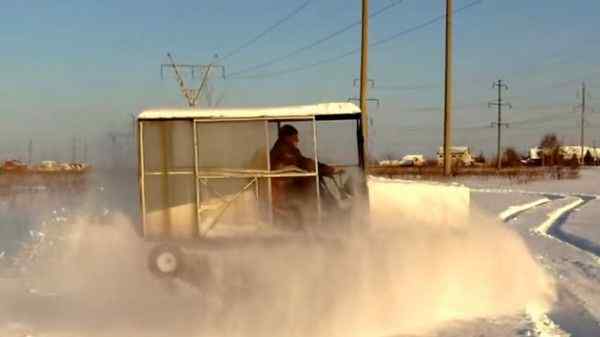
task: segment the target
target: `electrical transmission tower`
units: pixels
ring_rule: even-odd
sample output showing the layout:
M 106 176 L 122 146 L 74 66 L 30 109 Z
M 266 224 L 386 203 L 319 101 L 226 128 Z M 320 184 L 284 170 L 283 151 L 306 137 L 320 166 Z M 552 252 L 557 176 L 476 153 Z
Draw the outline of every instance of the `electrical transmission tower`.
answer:
M 221 69 L 221 77 L 225 79 L 225 70 L 224 66 L 212 63 L 208 64 L 179 64 L 175 63 L 174 59 L 170 53 L 166 53 L 170 63 L 165 64 L 161 64 L 161 78 L 164 78 L 164 69 L 170 69 L 174 72 L 176 80 L 179 86 L 181 93 L 186 100 L 189 107 L 197 107 L 201 94 L 208 86 L 209 77 L 212 70 L 217 69 Z M 190 74 L 191 80 L 200 75 L 200 83 L 198 88 L 189 88 L 184 81 L 184 71 Z
M 363 97 L 364 101 L 368 103 L 369 102 L 375 102 L 378 109 L 380 106 L 380 99 L 376 98 Z M 359 97 L 351 97 L 346 100 L 349 102 L 361 102 L 361 98 Z M 371 79 L 367 79 L 366 81 L 369 85 L 371 89 L 375 87 L 375 80 Z M 353 87 L 357 87 L 357 85 L 361 85 L 361 81 L 358 77 L 353 80 Z
M 83 148 L 83 163 L 87 163 L 88 161 L 88 146 L 87 139 L 84 139 Z
M 72 140 L 72 149 L 71 158 L 71 162 L 74 163 L 77 161 L 77 155 L 78 139 L 75 137 L 73 137 Z
M 33 160 L 33 142 L 30 138 L 28 145 L 28 162 L 27 160 L 28 165 L 31 165 Z
M 497 88 L 498 92 L 496 101 L 490 102 L 488 103 L 488 107 L 497 106 L 497 122 L 492 122 L 491 127 L 497 126 L 497 169 L 500 170 L 502 166 L 501 161 L 502 157 L 501 146 L 501 131 L 503 127 L 508 127 L 510 124 L 502 122 L 502 108 L 505 107 L 512 108 L 511 104 L 503 101 L 502 96 L 502 90 L 508 90 L 508 86 L 500 79 L 494 83 L 492 88 Z
M 586 124 L 585 115 L 587 108 L 587 99 L 591 97 L 587 91 L 585 81 L 582 84 L 581 92 L 578 92 L 578 96 L 580 96 L 581 102 L 576 108 L 580 108 L 580 161 L 583 165 L 584 161 L 585 126 Z

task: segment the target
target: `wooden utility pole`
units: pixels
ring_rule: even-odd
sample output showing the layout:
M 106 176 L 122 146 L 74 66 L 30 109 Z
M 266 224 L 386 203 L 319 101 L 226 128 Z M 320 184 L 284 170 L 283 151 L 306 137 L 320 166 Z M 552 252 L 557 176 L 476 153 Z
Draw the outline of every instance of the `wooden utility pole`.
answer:
M 452 0 L 446 0 L 446 14 L 445 37 L 445 73 L 444 96 L 444 142 L 443 146 L 444 156 L 444 175 L 448 177 L 451 173 L 451 145 L 452 139 L 451 130 L 452 126 L 451 122 L 452 112 L 452 21 L 453 5 Z
M 368 173 L 369 160 L 368 143 L 368 128 L 369 124 L 368 107 L 368 37 L 369 5 L 369 0 L 362 0 L 362 26 L 361 49 L 360 89 L 360 95 L 359 102 L 362 119 L 361 117 L 362 141 L 362 157 L 363 163 L 362 163 L 365 173 Z

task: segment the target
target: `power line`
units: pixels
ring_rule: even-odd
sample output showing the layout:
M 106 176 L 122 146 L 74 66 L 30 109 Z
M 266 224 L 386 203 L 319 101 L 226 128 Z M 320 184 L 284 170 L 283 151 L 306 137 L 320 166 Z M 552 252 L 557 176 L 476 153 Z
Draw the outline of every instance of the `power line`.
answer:
M 382 84 L 384 85 L 377 85 L 374 89 L 378 90 L 401 91 L 406 91 L 427 90 L 439 89 L 442 87 L 438 84 L 432 84 L 410 85 L 387 84 Z
M 232 77 L 237 77 L 240 75 L 253 71 L 265 68 L 291 57 L 295 56 L 300 53 L 313 48 L 340 35 L 361 24 L 363 20 L 358 20 L 313 42 L 305 46 L 296 49 L 288 53 L 271 59 L 265 62 L 245 68 L 229 75 Z M 368 18 L 374 18 L 380 15 L 386 11 L 398 5 L 404 1 L 402 0 L 397 0 L 372 13 Z
M 356 48 L 349 51 L 311 63 L 294 67 L 292 67 L 278 71 L 267 73 L 244 76 L 235 76 L 236 79 L 260 79 L 273 77 L 302 71 L 319 66 L 337 61 L 356 54 L 360 52 L 360 48 Z M 445 18 L 445 14 L 431 19 L 420 24 L 416 25 L 385 38 L 374 42 L 369 45 L 370 47 L 374 47 L 382 45 L 396 39 L 432 25 L 441 21 Z M 458 13 L 483 2 L 483 0 L 478 0 L 471 2 L 466 5 L 455 10 L 454 13 Z
M 541 124 L 552 121 L 563 120 L 571 117 L 565 116 L 563 112 L 560 112 L 555 114 L 545 116 L 533 117 L 528 119 L 517 121 L 515 121 L 511 122 L 511 125 L 518 125 L 537 124 Z
M 570 56 L 562 56 L 560 55 L 573 49 L 569 47 L 565 47 L 555 52 L 547 58 L 545 62 L 540 62 L 538 57 L 535 63 L 528 65 L 526 69 L 516 69 L 513 73 L 515 76 L 520 78 L 527 77 L 531 77 L 531 76 L 541 72 L 546 68 L 550 67 L 550 66 L 554 67 L 562 65 L 566 65 L 570 63 Z M 584 44 L 597 44 L 600 40 L 596 37 L 583 41 Z
M 330 58 L 320 60 L 310 64 L 292 67 L 279 71 L 261 74 L 250 75 L 246 76 L 239 76 L 233 77 L 236 79 L 260 79 L 273 77 L 291 73 L 299 72 L 305 70 L 322 65 L 334 62 L 339 60 L 356 54 L 360 52 L 360 47 L 353 50 Z
M 563 120 L 570 119 L 570 116 L 565 116 L 563 112 L 560 113 L 544 116 L 535 117 L 511 122 L 511 129 L 524 130 L 535 130 L 543 127 L 535 124 L 542 124 L 546 122 Z M 441 126 L 437 125 L 413 125 L 411 126 L 400 126 L 399 129 L 406 131 L 411 131 L 436 130 L 441 129 Z M 461 126 L 453 127 L 453 130 L 459 130 L 463 131 L 470 130 L 487 130 L 491 127 L 489 123 L 487 124 L 480 124 Z M 534 126 L 527 126 L 527 124 L 534 124 Z M 592 127 L 597 127 L 599 126 L 592 125 Z
M 221 58 L 221 61 L 227 59 L 237 54 L 244 49 L 250 46 L 269 33 L 273 31 L 283 24 L 291 19 L 308 7 L 312 0 L 307 0 L 300 5 L 281 19 L 277 21 L 272 25 L 268 27 L 257 35 L 236 48 L 223 55 Z
M 381 45 L 389 42 L 407 34 L 427 27 L 435 23 L 443 21 L 445 18 L 445 14 L 443 14 L 424 22 L 421 24 L 412 27 L 406 30 L 399 32 L 388 37 L 377 41 L 372 45 L 373 47 Z M 476 0 L 465 5 L 453 11 L 453 15 L 459 13 L 469 8 L 482 3 L 484 0 Z
M 403 107 L 402 109 L 406 111 L 415 112 L 422 112 L 439 111 L 443 108 L 440 104 L 439 106 L 429 106 Z M 484 102 L 480 103 L 481 102 L 476 102 L 472 103 L 463 103 L 455 104 L 453 105 L 455 109 L 466 109 L 479 107 L 483 106 L 488 103 Z

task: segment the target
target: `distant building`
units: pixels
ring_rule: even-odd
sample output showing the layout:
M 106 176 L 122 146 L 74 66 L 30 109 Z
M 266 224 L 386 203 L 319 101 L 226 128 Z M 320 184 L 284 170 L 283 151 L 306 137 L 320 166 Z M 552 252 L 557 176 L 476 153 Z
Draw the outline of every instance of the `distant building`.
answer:
M 421 154 L 408 154 L 410 155 L 405 155 L 400 161 L 399 165 L 402 166 L 412 166 L 419 167 L 424 165 L 425 163 L 425 159 L 423 155 Z
M 570 145 L 559 146 L 558 155 L 559 160 L 566 161 L 574 159 L 581 161 L 581 154 L 582 156 L 581 146 Z M 529 156 L 527 160 L 527 164 L 541 165 L 543 161 L 544 157 L 548 157 L 552 156 L 552 149 L 543 149 L 539 147 L 534 147 L 529 150 Z M 583 159 L 589 158 L 587 164 L 594 164 L 600 162 L 600 148 L 586 147 L 584 145 L 583 152 Z
M 378 162 L 379 166 L 399 166 L 400 164 L 400 160 L 382 160 Z
M 559 150 L 559 154 L 563 160 L 571 160 L 574 156 L 577 160 L 581 160 L 583 158 L 581 157 L 582 153 L 581 146 L 561 146 Z M 590 156 L 596 160 L 598 159 L 596 149 L 589 147 L 583 146 L 583 157 L 584 159 L 589 152 Z
M 0 167 L 1 168 L 3 172 L 23 172 L 27 170 L 27 165 L 22 162 L 18 160 L 6 160 Z
M 466 166 L 471 166 L 474 164 L 474 160 L 471 154 L 470 150 L 468 146 L 452 146 L 450 149 L 451 161 L 453 165 L 458 164 Z M 440 147 L 437 154 L 438 165 L 443 165 L 444 159 L 444 151 L 443 147 Z

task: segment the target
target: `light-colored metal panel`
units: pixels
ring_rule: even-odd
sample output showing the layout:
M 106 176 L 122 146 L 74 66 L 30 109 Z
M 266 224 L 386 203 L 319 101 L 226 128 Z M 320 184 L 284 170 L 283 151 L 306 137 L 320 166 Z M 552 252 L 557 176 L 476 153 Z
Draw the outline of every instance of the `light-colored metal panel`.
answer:
M 315 160 L 315 181 L 317 201 L 317 213 L 319 225 L 321 223 L 322 213 L 320 196 L 319 173 L 318 150 L 317 141 L 317 137 L 316 120 L 313 118 L 312 122 L 313 130 L 314 162 Z
M 142 230 L 144 235 L 146 235 L 146 208 L 145 187 L 144 182 L 145 178 L 144 157 L 143 127 L 143 122 L 138 122 L 138 146 L 139 154 L 138 152 L 139 164 L 139 181 L 141 209 Z
M 198 149 L 197 130 L 196 123 L 197 122 L 193 121 L 193 125 L 194 149 L 193 148 L 194 154 L 194 180 L 195 186 L 196 208 L 195 212 L 196 218 L 196 236 L 200 231 L 200 222 L 201 224 L 200 215 L 200 190 L 199 185 L 198 162 Z

